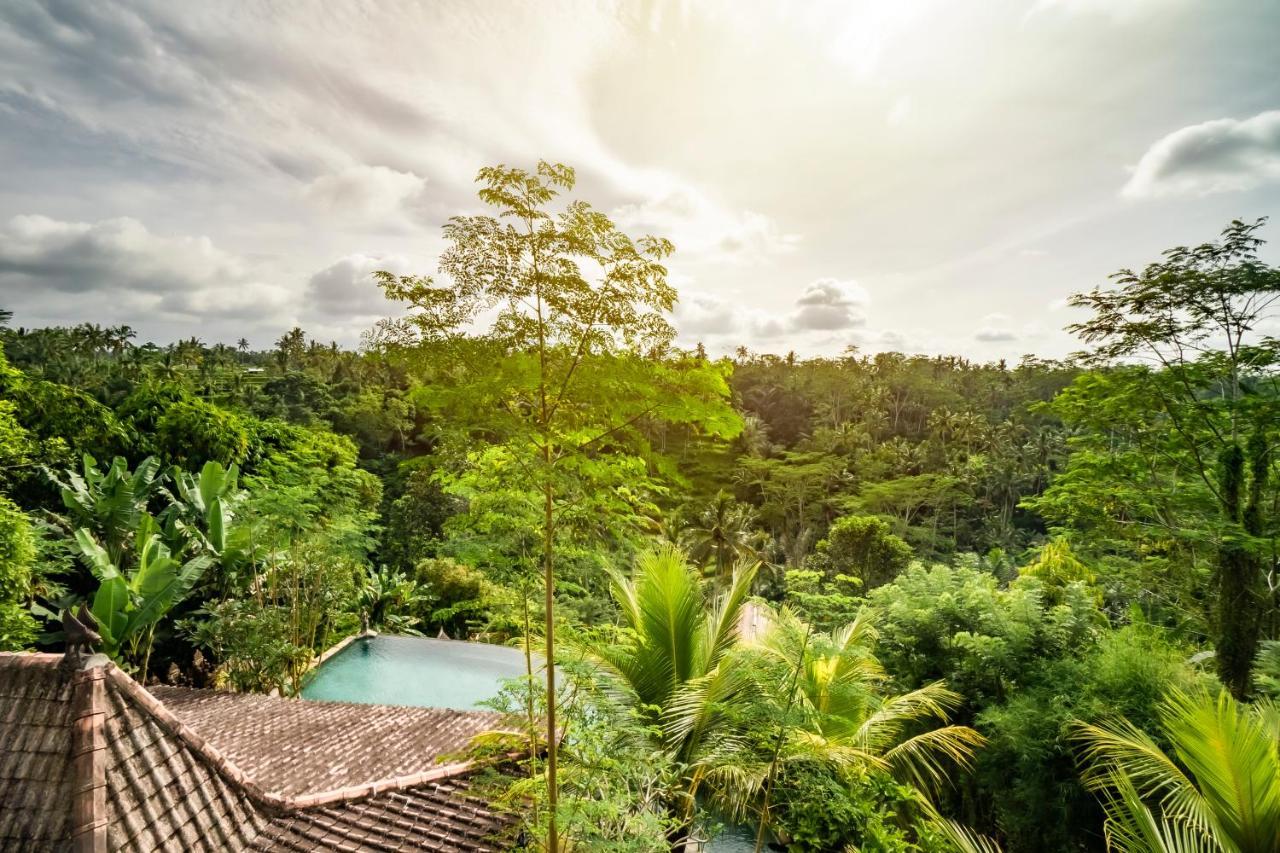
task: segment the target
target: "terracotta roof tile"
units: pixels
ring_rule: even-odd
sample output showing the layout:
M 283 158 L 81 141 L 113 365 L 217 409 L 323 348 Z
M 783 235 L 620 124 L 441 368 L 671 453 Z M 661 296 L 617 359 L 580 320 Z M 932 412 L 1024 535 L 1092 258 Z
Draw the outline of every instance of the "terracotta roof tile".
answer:
M 108 662 L 70 673 L 59 666 L 62 656 L 0 653 L 0 850 L 342 850 L 363 851 L 408 850 L 477 853 L 506 849 L 514 821 L 467 794 L 467 764 L 437 765 L 439 754 L 461 749 L 475 732 L 495 726 L 495 715 L 443 710 L 323 703 L 168 688 L 149 693 Z
M 440 766 L 442 757 L 457 763 L 473 735 L 501 726 L 501 715 L 489 712 L 316 701 L 170 687 L 155 687 L 150 690 L 169 709 L 267 790 L 287 795 L 309 794 L 405 776 Z
M 348 849 L 354 851 L 471 851 L 479 853 L 509 849 L 511 820 L 492 812 L 483 802 L 467 796 L 465 780 L 450 780 L 392 792 L 363 800 L 303 811 L 280 819 L 259 837 L 255 850 L 278 850 Z

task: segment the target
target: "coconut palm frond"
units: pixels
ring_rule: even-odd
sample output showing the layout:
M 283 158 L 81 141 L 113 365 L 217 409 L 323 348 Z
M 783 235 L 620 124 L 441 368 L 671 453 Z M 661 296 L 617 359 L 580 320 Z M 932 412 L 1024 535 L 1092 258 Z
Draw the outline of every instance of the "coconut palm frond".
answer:
M 942 836 L 960 853 L 1001 853 L 1001 848 L 993 839 L 975 832 L 950 819 L 944 819 L 933 824 Z
M 748 674 L 740 669 L 728 667 L 718 667 L 709 674 L 689 681 L 670 697 L 663 714 L 663 731 L 669 743 L 686 745 L 690 748 L 696 747 L 706 733 L 727 711 L 733 699 L 743 696 L 752 684 Z
M 895 740 L 907 724 L 928 719 L 943 721 L 949 719 L 950 714 L 962 701 L 962 697 L 946 688 L 944 682 L 934 682 L 911 692 L 886 697 L 875 711 L 862 721 L 858 728 L 857 736 L 867 744 L 886 744 Z
M 1123 853 L 1221 853 L 1222 848 L 1204 831 L 1187 822 L 1177 822 L 1157 817 L 1145 803 L 1130 779 L 1122 772 L 1114 772 L 1103 801 L 1106 816 L 1105 831 L 1108 849 Z
M 1083 756 L 1088 765 L 1082 776 L 1087 787 L 1098 792 L 1113 786 L 1116 771 L 1121 771 L 1142 798 L 1159 798 L 1163 810 L 1204 829 L 1209 827 L 1211 820 L 1206 803 L 1193 782 L 1183 771 L 1146 733 L 1124 720 L 1098 724 L 1078 724 L 1074 737 L 1085 745 Z
M 728 819 L 742 821 L 758 812 L 758 808 L 753 809 L 765 786 L 769 766 L 767 762 L 750 761 L 742 763 L 727 762 L 714 765 L 705 772 L 703 783 L 708 798 Z
M 715 600 L 706 623 L 706 667 L 715 666 L 737 640 L 739 623 L 744 605 L 749 597 L 760 563 L 756 562 L 741 564 L 735 569 L 728 589 Z
M 1196 780 L 1196 785 L 1213 821 L 1222 834 L 1244 851 L 1275 850 L 1280 838 L 1280 747 L 1265 723 L 1249 706 L 1240 704 L 1224 691 L 1215 701 L 1206 696 L 1175 691 L 1167 696 L 1161 715 L 1163 726 L 1178 758 Z
M 666 546 L 639 556 L 634 578 L 614 577 L 613 593 L 621 609 L 625 627 L 631 631 L 633 644 L 628 653 L 615 657 L 613 663 L 624 676 L 642 703 L 659 706 L 685 681 L 700 674 L 705 655 L 702 633 L 706 618 L 705 603 L 699 579 L 676 547 Z
M 971 766 L 975 751 L 986 743 L 986 739 L 977 731 L 969 727 L 952 725 L 926 731 L 902 741 L 885 752 L 884 757 L 894 769 L 908 778 L 918 787 L 925 791 L 932 790 L 945 779 L 949 767 L 958 767 L 967 771 Z
M 879 637 L 879 632 L 875 625 L 873 615 L 869 610 L 864 609 L 859 611 L 854 620 L 831 632 L 832 644 L 844 652 L 853 652 L 857 650 L 864 650 L 869 651 Z
M 952 846 L 957 853 L 1002 853 L 1000 846 L 992 839 L 973 830 L 953 820 L 943 817 L 932 802 L 923 798 L 920 803 L 921 810 L 941 836 Z
M 1079 724 L 1075 736 L 1084 746 L 1086 785 L 1102 794 L 1108 809 L 1109 830 L 1117 839 L 1117 849 L 1148 850 L 1219 850 L 1243 853 L 1274 853 L 1280 833 L 1280 741 L 1276 741 L 1275 708 L 1268 703 L 1243 705 L 1224 692 L 1214 698 L 1203 691 L 1168 693 L 1160 711 L 1161 726 L 1177 760 L 1165 753 L 1150 736 L 1124 720 L 1097 725 Z M 1157 835 L 1164 847 L 1152 846 Z
M 873 769 L 888 772 L 893 768 L 882 753 L 865 749 L 855 741 L 839 738 L 828 738 L 815 731 L 796 730 L 787 741 L 787 750 L 782 757 L 783 762 L 799 762 L 816 761 L 849 771 L 860 769 Z

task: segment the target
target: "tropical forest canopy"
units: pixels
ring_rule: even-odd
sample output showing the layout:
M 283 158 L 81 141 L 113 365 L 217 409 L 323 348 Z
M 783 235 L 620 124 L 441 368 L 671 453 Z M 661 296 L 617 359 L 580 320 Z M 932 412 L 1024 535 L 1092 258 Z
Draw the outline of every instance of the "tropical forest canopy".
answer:
M 662 263 L 676 248 L 660 237 L 629 235 L 573 193 L 573 170 L 545 163 L 532 170 L 489 167 L 477 179 L 486 214 L 449 219 L 437 276 L 378 274 L 389 314 L 354 351 L 288 329 L 268 351 L 241 341 L 140 342 L 129 327 L 18 328 L 6 312 L 0 335 L 0 649 L 60 648 L 60 616 L 79 608 L 99 626 L 105 652 L 142 681 L 296 695 L 317 653 L 361 628 L 517 644 L 529 653 L 529 673 L 497 699 L 519 731 L 477 746 L 501 756 L 492 798 L 521 812 L 529 844 L 588 850 L 665 850 L 726 823 L 744 825 L 759 844 L 794 850 L 1280 850 L 1280 581 L 1277 560 L 1280 343 L 1271 337 L 1280 271 L 1257 261 L 1264 223 L 1233 223 L 1203 246 L 1179 248 L 1076 297 L 1082 353 L 1070 360 L 985 363 L 887 352 L 812 358 L 740 350 L 730 359 L 678 348 L 668 317 L 678 298 Z

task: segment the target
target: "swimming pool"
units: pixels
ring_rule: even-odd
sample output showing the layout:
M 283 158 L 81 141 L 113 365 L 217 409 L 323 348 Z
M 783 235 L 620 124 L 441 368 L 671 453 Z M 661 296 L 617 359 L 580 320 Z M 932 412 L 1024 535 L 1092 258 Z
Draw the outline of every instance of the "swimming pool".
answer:
M 357 638 L 332 657 L 320 664 L 302 691 L 302 698 L 362 703 L 438 707 L 468 710 L 480 707 L 479 703 L 498 694 L 503 679 L 521 676 L 525 671 L 525 661 L 521 649 L 488 644 L 404 636 L 377 636 Z

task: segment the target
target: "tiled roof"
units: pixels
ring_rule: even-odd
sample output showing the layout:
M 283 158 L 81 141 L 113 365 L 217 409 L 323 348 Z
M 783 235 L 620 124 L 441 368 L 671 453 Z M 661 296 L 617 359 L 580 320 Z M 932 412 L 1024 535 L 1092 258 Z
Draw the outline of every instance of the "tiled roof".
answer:
M 14 656 L 8 661 L 0 660 L 0 732 L 0 849 L 18 849 L 24 841 L 38 850 L 60 844 L 70 837 L 70 808 L 48 809 L 50 800 L 69 805 L 72 797 L 73 781 L 70 757 L 72 748 L 71 688 L 68 680 L 50 678 L 46 667 L 17 666 L 25 660 Z
M 254 850 L 312 851 L 317 850 L 384 851 L 496 851 L 510 847 L 494 841 L 510 829 L 511 822 L 505 817 L 494 814 L 481 802 L 467 796 L 465 778 L 444 780 L 416 787 L 392 791 L 364 800 L 308 809 L 277 819 L 259 838 Z
M 321 703 L 164 688 L 155 697 L 103 659 L 75 672 L 63 668 L 57 655 L 0 654 L 0 850 L 422 850 L 478 853 L 509 848 L 501 840 L 513 823 L 466 794 L 467 764 L 436 764 L 437 748 L 455 751 L 474 732 L 491 726 L 492 717 L 458 712 Z
M 492 712 L 295 700 L 276 697 L 157 686 L 149 691 L 179 718 L 209 739 L 210 743 L 267 790 L 284 795 L 310 794 L 408 775 L 441 766 L 440 757 L 460 765 L 460 756 L 476 733 L 502 727 L 502 716 Z

